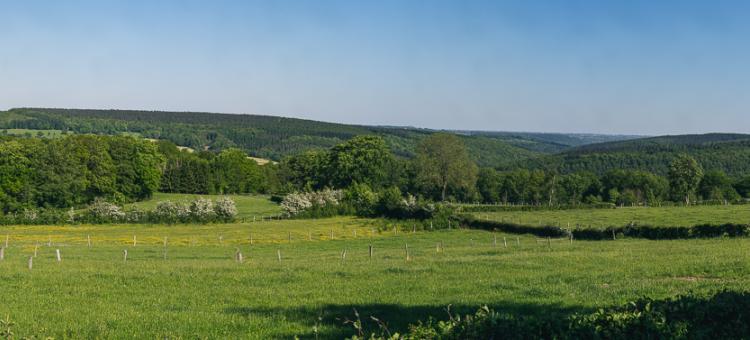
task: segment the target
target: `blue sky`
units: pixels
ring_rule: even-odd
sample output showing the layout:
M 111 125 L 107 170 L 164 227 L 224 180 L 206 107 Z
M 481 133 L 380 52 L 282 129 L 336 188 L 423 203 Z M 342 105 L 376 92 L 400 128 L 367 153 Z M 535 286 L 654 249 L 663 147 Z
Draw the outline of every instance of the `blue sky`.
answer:
M 0 1 L 0 108 L 27 106 L 198 111 L 269 114 L 350 123 L 415 126 L 432 128 L 519 131 L 667 134 L 706 132 L 750 132 L 750 2 L 740 1 L 444 1 L 31 1 Z

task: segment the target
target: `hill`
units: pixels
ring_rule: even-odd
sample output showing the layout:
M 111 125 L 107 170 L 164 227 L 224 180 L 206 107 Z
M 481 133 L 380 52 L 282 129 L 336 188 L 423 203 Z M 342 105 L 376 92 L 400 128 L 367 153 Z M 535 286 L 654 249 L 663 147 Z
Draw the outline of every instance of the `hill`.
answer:
M 56 130 L 80 133 L 109 134 L 135 133 L 145 138 L 166 139 L 178 145 L 198 150 L 219 150 L 229 147 L 238 147 L 253 156 L 277 161 L 286 156 L 307 150 L 327 148 L 357 135 L 374 134 L 382 136 L 397 156 L 410 157 L 420 139 L 436 130 L 408 127 L 360 126 L 272 116 L 187 112 L 26 108 L 19 108 L 0 113 L 0 129 Z M 547 134 L 535 133 L 504 133 L 464 131 L 453 131 L 463 138 L 469 149 L 471 155 L 481 166 L 501 166 L 579 145 L 602 139 L 608 140 L 622 138 L 616 136 Z
M 520 161 L 507 166 L 506 168 L 524 167 L 528 168 L 555 169 L 562 173 L 585 171 L 601 174 L 611 169 L 631 169 L 646 170 L 665 175 L 673 158 L 680 154 L 687 154 L 696 158 L 706 170 L 722 170 L 731 176 L 738 177 L 750 173 L 750 135 L 740 134 L 714 134 L 666 136 L 593 144 L 576 147 L 557 154 L 544 156 Z

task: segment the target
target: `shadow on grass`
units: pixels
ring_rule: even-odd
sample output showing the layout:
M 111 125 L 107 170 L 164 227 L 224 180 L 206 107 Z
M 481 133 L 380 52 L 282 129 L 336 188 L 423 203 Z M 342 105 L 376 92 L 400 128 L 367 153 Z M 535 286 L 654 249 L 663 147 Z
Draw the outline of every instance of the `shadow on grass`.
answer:
M 278 315 L 282 316 L 286 319 L 303 324 L 307 330 L 300 334 L 279 334 L 279 338 L 292 338 L 296 336 L 305 339 L 315 338 L 326 339 L 342 339 L 356 334 L 356 329 L 350 324 L 346 324 L 347 320 L 356 321 L 355 309 L 359 315 L 363 328 L 363 333 L 368 337 L 371 333 L 382 334 L 381 326 L 371 317 L 376 318 L 386 325 L 389 332 L 404 334 L 408 329 L 409 325 L 432 318 L 436 320 L 445 320 L 449 319 L 448 306 L 435 306 L 431 305 L 413 306 L 406 306 L 394 304 L 365 304 L 363 305 L 325 305 L 319 308 L 307 307 L 276 308 L 236 306 L 225 309 L 225 313 L 241 315 L 248 317 Z M 485 305 L 499 312 L 520 315 L 532 315 L 547 318 L 564 318 L 573 313 L 580 312 L 591 312 L 592 310 L 581 307 L 564 307 L 557 305 L 540 305 L 522 304 L 511 302 L 499 302 Z M 471 314 L 475 313 L 481 306 L 477 305 L 450 305 L 450 312 L 453 316 Z M 317 326 L 317 335 L 314 330 Z

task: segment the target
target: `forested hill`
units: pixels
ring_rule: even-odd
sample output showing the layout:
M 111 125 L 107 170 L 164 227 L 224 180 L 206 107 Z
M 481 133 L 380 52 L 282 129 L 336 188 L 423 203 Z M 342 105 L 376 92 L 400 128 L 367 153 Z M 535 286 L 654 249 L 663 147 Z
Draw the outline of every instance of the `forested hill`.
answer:
M 667 173 L 668 166 L 675 157 L 680 154 L 689 154 L 698 160 L 706 170 L 722 170 L 732 177 L 738 177 L 750 173 L 750 135 L 740 134 L 715 134 L 665 136 L 587 145 L 573 148 L 558 154 L 542 156 L 534 159 L 521 160 L 505 167 L 510 168 L 520 167 L 538 169 L 554 169 L 561 173 L 570 173 L 582 171 L 587 171 L 600 174 L 612 169 L 634 169 L 651 171 L 663 175 Z
M 300 119 L 258 115 L 247 115 L 187 112 L 26 108 L 19 108 L 0 113 L 0 129 L 58 130 L 79 133 L 110 134 L 133 133 L 143 137 L 169 140 L 178 145 L 200 150 L 219 150 L 231 147 L 238 147 L 253 156 L 276 160 L 310 149 L 328 148 L 356 135 L 377 134 L 384 138 L 396 155 L 411 157 L 418 140 L 435 131 L 408 127 L 388 127 L 364 126 L 330 123 Z M 620 139 L 625 137 L 607 137 L 595 135 L 576 135 L 525 133 L 463 132 L 455 132 L 463 138 L 471 156 L 482 166 L 501 166 L 547 153 L 558 152 L 574 146 L 611 138 Z

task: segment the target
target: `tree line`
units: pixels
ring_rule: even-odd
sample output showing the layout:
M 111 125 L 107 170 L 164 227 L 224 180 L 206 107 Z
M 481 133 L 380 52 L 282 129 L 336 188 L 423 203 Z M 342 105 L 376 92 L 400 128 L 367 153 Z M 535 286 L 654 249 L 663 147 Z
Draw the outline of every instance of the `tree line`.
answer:
M 0 208 L 4 213 L 17 212 L 30 207 L 63 208 L 85 206 L 99 196 L 116 203 L 146 199 L 155 191 L 202 194 L 231 194 L 258 193 L 283 195 L 288 193 L 355 188 L 360 198 L 372 195 L 412 197 L 424 201 L 438 201 L 562 205 L 609 203 L 621 205 L 654 205 L 666 201 L 690 203 L 699 200 L 733 201 L 750 195 L 750 175 L 735 180 L 720 170 L 705 171 L 696 159 L 683 154 L 673 160 L 666 176 L 641 170 L 612 169 L 600 175 L 590 172 L 559 173 L 555 170 L 518 169 L 507 171 L 478 167 L 470 157 L 462 138 L 446 133 L 436 133 L 423 138 L 415 148 L 415 155 L 411 158 L 400 157 L 391 151 L 383 137 L 375 135 L 360 135 L 326 149 L 312 150 L 284 158 L 281 162 L 260 165 L 240 149 L 228 148 L 219 152 L 185 150 L 168 141 L 153 141 L 123 136 L 68 135 L 56 139 L 1 137 L 0 142 Z
M 77 135 L 56 139 L 18 138 L 5 137 L 0 140 L 0 209 L 3 213 L 16 212 L 33 207 L 66 208 L 88 204 L 98 197 L 106 197 L 115 201 L 140 200 L 151 196 L 159 187 L 164 162 L 164 158 L 153 143 L 129 137 Z

